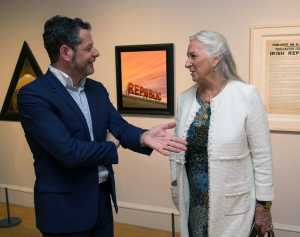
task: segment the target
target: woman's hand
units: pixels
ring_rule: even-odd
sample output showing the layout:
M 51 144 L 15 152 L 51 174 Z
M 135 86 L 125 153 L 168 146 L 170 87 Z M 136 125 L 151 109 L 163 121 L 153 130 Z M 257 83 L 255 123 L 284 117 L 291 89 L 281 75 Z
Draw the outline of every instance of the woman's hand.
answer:
M 259 237 L 263 237 L 267 231 L 271 231 L 269 230 L 273 229 L 272 220 L 270 209 L 267 209 L 262 205 L 258 203 L 256 204 L 255 217 L 255 221 L 256 229 L 258 233 Z

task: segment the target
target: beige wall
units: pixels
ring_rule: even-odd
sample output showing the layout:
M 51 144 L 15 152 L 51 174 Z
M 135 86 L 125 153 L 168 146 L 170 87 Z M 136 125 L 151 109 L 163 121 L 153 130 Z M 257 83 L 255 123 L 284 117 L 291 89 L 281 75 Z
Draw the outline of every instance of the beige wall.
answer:
M 109 90 L 112 102 L 116 104 L 114 45 L 158 43 L 166 43 L 171 42 L 175 44 L 175 96 L 192 84 L 189 74 L 184 68 L 187 40 L 189 35 L 202 29 L 211 29 L 223 33 L 227 38 L 232 49 L 240 74 L 244 80 L 249 81 L 249 28 L 254 25 L 284 25 L 300 23 L 299 16 L 300 2 L 296 0 L 277 1 L 271 0 L 253 0 L 249 1 L 231 0 L 213 0 L 209 1 L 197 0 L 154 0 L 150 1 L 136 0 L 113 0 L 109 1 L 99 0 L 26 0 L 2 0 L 0 4 L 0 43 L 1 47 L 0 68 L 0 104 L 3 103 L 21 47 L 23 40 L 28 42 L 41 67 L 45 71 L 48 64 L 48 58 L 43 48 L 41 35 L 44 21 L 49 17 L 55 14 L 81 17 L 91 22 L 93 29 L 94 41 L 101 54 L 95 65 L 96 71 L 93 78 L 102 82 Z M 123 202 L 123 206 L 140 208 L 140 211 L 123 210 L 117 218 L 121 221 L 162 228 L 168 228 L 169 220 L 167 215 L 160 215 L 145 211 L 152 208 L 159 211 L 167 212 L 173 209 L 169 194 L 169 169 L 168 160 L 154 152 L 150 158 L 120 149 L 120 163 L 115 169 L 117 178 L 118 194 L 118 199 Z M 299 167 L 300 139 L 299 134 L 279 133 L 272 133 L 276 189 L 276 198 L 273 211 L 275 221 L 281 229 L 300 230 L 300 193 L 297 182 L 300 177 Z M 18 185 L 14 189 L 21 189 L 26 192 L 11 192 L 13 201 L 21 204 L 32 205 L 31 194 L 26 193 L 33 186 L 34 178 L 31 156 L 19 124 L 12 122 L 0 122 L 0 184 Z M 163 118 L 132 116 L 125 116 L 130 122 L 143 127 L 148 127 L 171 120 L 171 118 Z M 296 237 L 296 233 L 290 235 Z

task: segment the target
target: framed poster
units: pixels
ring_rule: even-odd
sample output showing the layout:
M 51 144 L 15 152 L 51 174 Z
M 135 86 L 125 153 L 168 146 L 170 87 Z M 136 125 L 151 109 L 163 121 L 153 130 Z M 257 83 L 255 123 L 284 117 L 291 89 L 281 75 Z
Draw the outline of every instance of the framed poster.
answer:
M 119 112 L 127 114 L 140 114 L 163 115 L 174 116 L 174 75 L 173 44 L 150 44 L 146 45 L 115 46 L 117 91 L 117 105 Z
M 17 95 L 20 89 L 27 84 L 34 80 L 38 77 L 42 75 L 42 72 L 27 43 L 24 41 L 17 63 L 6 95 L 0 116 L 0 120 L 13 121 L 19 121 L 19 112 L 17 102 Z
M 267 110 L 269 119 L 270 129 L 276 131 L 300 131 L 300 26 L 278 26 L 276 27 L 254 27 L 251 29 L 250 74 L 250 82 L 257 87 L 261 95 Z

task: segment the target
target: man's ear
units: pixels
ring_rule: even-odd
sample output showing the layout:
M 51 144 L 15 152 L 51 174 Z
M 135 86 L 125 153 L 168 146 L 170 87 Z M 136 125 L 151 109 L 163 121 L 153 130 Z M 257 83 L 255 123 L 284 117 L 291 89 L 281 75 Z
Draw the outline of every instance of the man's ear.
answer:
M 60 56 L 63 60 L 67 62 L 71 62 L 73 58 L 74 52 L 74 50 L 68 46 L 64 44 L 60 47 Z

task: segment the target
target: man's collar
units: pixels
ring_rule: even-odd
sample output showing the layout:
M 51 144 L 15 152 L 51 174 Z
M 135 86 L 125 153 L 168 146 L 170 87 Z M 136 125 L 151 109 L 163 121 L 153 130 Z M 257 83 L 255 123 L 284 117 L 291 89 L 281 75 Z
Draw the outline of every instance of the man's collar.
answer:
M 73 81 L 70 76 L 61 70 L 51 65 L 49 65 L 49 69 L 57 78 L 63 85 L 65 88 L 73 90 L 83 90 L 86 82 L 86 78 L 82 79 L 78 87 L 75 87 Z

